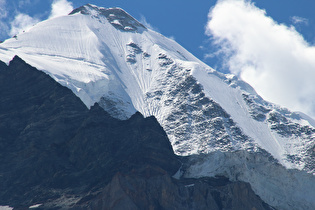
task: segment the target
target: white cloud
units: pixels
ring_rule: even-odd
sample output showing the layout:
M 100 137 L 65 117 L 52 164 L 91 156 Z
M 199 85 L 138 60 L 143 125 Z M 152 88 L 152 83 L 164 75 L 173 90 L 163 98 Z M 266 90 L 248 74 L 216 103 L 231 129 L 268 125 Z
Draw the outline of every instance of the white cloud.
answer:
M 7 17 L 6 4 L 6 0 L 0 0 L 0 33 L 3 34 L 7 34 L 11 36 L 13 36 L 27 30 L 41 20 L 38 19 L 30 16 L 26 14 L 21 13 L 17 11 L 17 15 L 13 18 L 15 19 L 10 22 L 10 27 L 5 21 L 1 20 Z M 72 4 L 73 3 L 66 0 L 54 0 L 51 6 L 51 10 L 49 18 L 52 18 L 63 15 L 67 15 L 69 13 L 73 10 Z M 22 7 L 26 5 L 31 3 L 31 1 L 29 0 L 20 0 L 19 2 L 18 0 L 19 6 L 20 7 Z
M 9 28 L 4 19 L 6 18 L 8 14 L 7 15 L 6 4 L 6 0 L 0 0 L 0 36 L 6 36 L 9 30 Z M 1 39 L 0 41 L 2 41 Z
M 152 26 L 152 24 L 148 23 L 145 17 L 146 16 L 141 15 L 140 20 L 139 22 L 145 26 L 147 28 L 154 31 L 159 32 L 159 29 L 156 27 Z M 167 38 L 171 39 L 175 41 L 175 36 L 168 36 Z
M 6 37 L 8 33 L 9 29 L 8 25 L 4 22 L 0 20 L 0 36 Z M 0 40 L 0 41 L 4 41 L 2 40 Z
M 303 24 L 308 25 L 308 19 L 301 17 L 297 16 L 293 16 L 292 18 L 291 16 L 291 22 L 292 20 L 293 24 Z
M 27 5 L 31 4 L 31 1 L 29 0 L 19 0 L 18 4 L 20 9 L 21 8 L 22 8 Z
M 54 0 L 51 6 L 52 9 L 49 18 L 54 18 L 60 16 L 69 14 L 73 9 L 72 2 L 70 2 L 66 0 Z
M 157 28 L 153 26 L 149 23 L 147 21 L 145 17 L 146 16 L 141 15 L 139 23 L 140 22 L 142 24 L 147 28 L 157 32 L 159 31 L 158 28 Z
M 10 33 L 8 33 L 12 36 L 23 32 L 23 31 L 27 30 L 37 23 L 39 22 L 39 20 L 35 18 L 33 18 L 26 14 L 20 13 L 16 15 L 14 19 L 11 23 L 11 26 Z
M 6 4 L 6 0 L 0 0 L 0 20 L 6 17 L 7 17 Z
M 5 5 L 6 4 L 6 0 L 0 0 L 0 5 L 1 7 Z
M 220 48 L 221 53 L 225 56 L 225 63 L 229 68 L 231 72 L 238 75 L 244 80 L 253 86 L 259 94 L 267 100 L 287 107 L 293 110 L 305 112 L 314 118 L 315 114 L 315 47 L 306 42 L 302 36 L 294 28 L 275 22 L 272 18 L 267 16 L 265 11 L 258 8 L 250 1 L 242 0 L 220 0 L 210 11 L 209 16 L 209 20 L 206 27 L 206 32 Z
M 175 36 L 168 36 L 170 37 L 166 37 L 174 41 L 176 41 L 176 40 Z

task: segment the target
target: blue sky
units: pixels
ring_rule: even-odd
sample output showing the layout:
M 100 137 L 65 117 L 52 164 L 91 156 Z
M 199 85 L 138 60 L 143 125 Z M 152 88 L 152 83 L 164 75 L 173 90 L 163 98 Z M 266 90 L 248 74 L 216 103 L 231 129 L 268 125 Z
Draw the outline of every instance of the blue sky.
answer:
M 137 19 L 164 35 L 172 38 L 201 60 L 219 71 L 234 73 L 253 86 L 258 93 L 268 100 L 295 110 L 302 111 L 315 117 L 315 14 L 315 0 L 309 0 L 197 0 L 193 1 L 183 0 L 161 0 L 157 1 L 139 0 L 49 0 L 0 0 L 0 40 L 4 40 L 39 21 L 66 13 L 72 9 L 88 3 L 104 7 L 121 7 Z

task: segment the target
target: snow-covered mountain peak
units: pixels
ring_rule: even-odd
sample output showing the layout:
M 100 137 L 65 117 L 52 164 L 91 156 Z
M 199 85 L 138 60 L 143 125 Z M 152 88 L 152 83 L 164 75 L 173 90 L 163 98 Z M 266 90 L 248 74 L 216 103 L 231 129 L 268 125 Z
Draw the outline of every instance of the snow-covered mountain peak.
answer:
M 314 129 L 310 123 L 303 117 L 291 119 L 288 114 L 260 98 L 251 86 L 232 75 L 226 75 L 218 72 L 203 63 L 174 41 L 144 27 L 127 13 L 118 8 L 107 9 L 88 4 L 75 10 L 69 15 L 56 18 L 41 22 L 28 31 L 19 35 L 0 44 L 0 59 L 8 63 L 16 54 L 28 63 L 45 72 L 63 85 L 69 88 L 90 108 L 96 101 L 113 116 L 125 120 L 138 110 L 145 116 L 154 115 L 165 129 L 177 154 L 186 155 L 212 152 L 217 150 L 226 151 L 233 151 L 242 149 L 255 151 L 258 147 L 268 152 L 284 165 L 289 167 L 302 169 L 306 167 L 310 172 L 315 170 L 310 162 L 313 149 Z M 290 137 L 290 141 L 284 138 L 285 135 Z M 308 155 L 301 152 L 304 148 Z M 292 131 L 299 128 L 299 132 Z M 134 31 L 127 29 L 132 27 Z
M 178 155 L 209 154 L 219 151 L 233 154 L 238 151 L 245 151 L 259 156 L 263 156 L 275 166 L 280 163 L 287 168 L 292 168 L 306 171 L 311 174 L 315 172 L 315 132 L 314 123 L 308 117 L 298 113 L 294 113 L 263 100 L 250 85 L 240 80 L 236 76 L 219 73 L 199 60 L 173 40 L 167 38 L 151 30 L 147 29 L 122 9 L 116 8 L 107 9 L 88 4 L 77 9 L 68 15 L 40 22 L 28 31 L 6 41 L 0 44 L 0 60 L 8 63 L 16 55 L 31 65 L 47 73 L 58 82 L 72 90 L 84 103 L 88 108 L 96 102 L 113 116 L 122 119 L 127 119 L 137 111 L 141 112 L 145 117 L 154 115 L 165 130 L 172 144 L 174 150 Z M 241 158 L 239 164 L 243 164 Z M 252 170 L 246 166 L 247 170 Z
M 107 20 L 116 28 L 122 31 L 131 32 L 139 32 L 139 33 L 146 29 L 146 27 L 144 26 L 125 11 L 123 9 L 119 8 L 110 8 L 98 7 L 94 5 L 90 4 L 85 5 L 73 10 L 69 15 L 74 15 L 72 14 L 80 13 L 86 15 L 90 15 L 95 18 L 100 19 L 100 17 L 106 17 Z

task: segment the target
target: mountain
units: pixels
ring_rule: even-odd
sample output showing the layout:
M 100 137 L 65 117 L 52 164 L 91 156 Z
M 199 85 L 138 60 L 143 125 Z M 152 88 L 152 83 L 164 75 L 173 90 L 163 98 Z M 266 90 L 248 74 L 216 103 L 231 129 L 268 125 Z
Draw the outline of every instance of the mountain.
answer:
M 138 111 L 145 117 L 154 116 L 164 129 L 176 154 L 182 156 L 187 156 L 187 162 L 176 175 L 185 178 L 213 177 L 217 175 L 227 177 L 232 181 L 242 181 L 250 183 L 254 191 L 267 203 L 279 209 L 311 209 L 315 204 L 313 198 L 315 194 L 315 143 L 314 138 L 315 134 L 314 121 L 302 114 L 293 112 L 263 100 L 249 85 L 232 75 L 221 74 L 200 61 L 173 40 L 167 38 L 147 28 L 121 9 L 117 8 L 107 9 L 88 4 L 75 10 L 67 16 L 60 17 L 41 22 L 28 31 L 0 44 L 0 59 L 7 64 L 16 54 L 29 64 L 46 73 L 56 81 L 69 89 L 80 98 L 87 108 L 94 107 L 95 101 L 112 117 L 126 121 Z
M 46 74 L 30 66 L 16 56 L 8 66 L 0 62 L 0 88 L 1 92 L 0 101 L 0 151 L 0 170 L 1 182 L 0 203 L 19 209 L 28 209 L 28 207 L 44 209 L 190 209 L 220 209 L 224 208 L 233 209 L 272 209 L 261 200 L 252 190 L 249 184 L 242 182 L 232 182 L 224 177 L 189 179 L 182 178 L 176 179 L 172 177 L 183 163 L 182 159 L 175 155 L 165 132 L 154 117 L 145 118 L 138 112 L 133 115 L 129 119 L 124 121 L 113 118 L 96 103 L 90 110 L 67 88 L 63 87 Z

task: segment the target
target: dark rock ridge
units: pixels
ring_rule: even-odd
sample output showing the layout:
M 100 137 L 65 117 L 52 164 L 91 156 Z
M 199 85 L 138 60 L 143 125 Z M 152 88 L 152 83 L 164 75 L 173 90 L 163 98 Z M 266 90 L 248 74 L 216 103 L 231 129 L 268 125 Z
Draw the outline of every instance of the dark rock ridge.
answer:
M 180 157 L 175 156 L 166 134 L 154 117 L 145 118 L 139 113 L 134 114 L 130 119 L 122 121 L 113 118 L 96 103 L 89 111 L 82 102 L 68 89 L 62 86 L 44 73 L 35 69 L 16 56 L 8 66 L 0 61 L 0 202 L 0 206 L 8 205 L 18 209 L 27 209 L 30 205 L 41 204 L 38 209 L 271 209 L 252 190 L 249 184 L 241 182 L 231 182 L 223 177 L 195 179 L 176 179 L 171 176 L 181 167 Z

